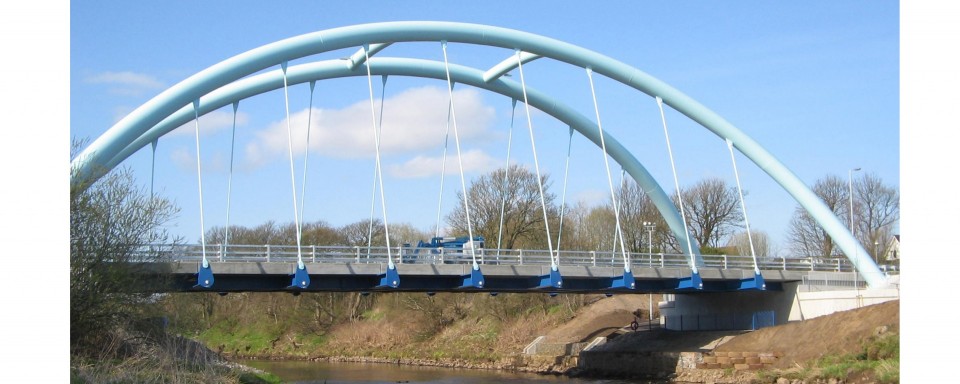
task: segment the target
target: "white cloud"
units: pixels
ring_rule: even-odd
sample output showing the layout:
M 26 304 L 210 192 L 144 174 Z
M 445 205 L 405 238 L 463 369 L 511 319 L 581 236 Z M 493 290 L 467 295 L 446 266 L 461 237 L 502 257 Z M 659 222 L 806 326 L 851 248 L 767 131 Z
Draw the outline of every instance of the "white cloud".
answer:
M 108 90 L 112 93 L 131 96 L 139 96 L 148 91 L 163 89 L 167 87 L 164 83 L 149 75 L 136 73 L 128 71 L 122 72 L 106 72 L 90 76 L 85 79 L 86 82 L 97 84 L 108 84 L 113 86 Z
M 211 134 L 233 126 L 233 113 L 222 110 L 216 110 L 200 117 L 199 124 L 200 130 L 202 135 L 207 134 Z M 181 136 L 195 136 L 196 124 L 193 119 L 167 134 L 168 137 Z M 238 111 L 236 117 L 237 126 L 244 126 L 248 120 L 248 115 Z
M 459 174 L 460 170 L 456 154 L 448 155 L 444 163 L 442 156 L 435 157 L 417 156 L 410 160 L 400 165 L 392 165 L 388 167 L 389 174 L 395 177 L 402 178 L 424 178 L 439 175 L 443 172 L 448 175 Z M 468 150 L 463 155 L 463 163 L 464 173 L 484 173 L 502 166 L 502 161 L 494 158 L 480 150 Z
M 415 153 L 443 148 L 447 119 L 447 108 L 449 96 L 446 89 L 438 87 L 422 87 L 409 89 L 384 101 L 380 150 L 382 154 L 394 154 Z M 369 100 L 363 100 L 339 110 L 314 109 L 311 122 L 310 151 L 337 158 L 369 158 L 375 155 L 375 140 Z M 248 144 L 246 150 L 246 163 L 255 166 L 287 155 L 289 150 L 288 135 L 292 135 L 295 154 L 303 154 L 306 140 L 308 109 L 290 115 L 290 134 L 285 120 L 270 124 L 267 128 L 257 133 L 257 140 Z M 483 104 L 479 92 L 473 89 L 463 89 L 454 92 L 458 131 L 462 145 L 477 140 L 485 140 L 490 134 L 490 126 L 495 114 L 494 108 Z M 454 144 L 453 124 L 450 125 L 450 149 Z M 380 111 L 378 100 L 375 107 L 378 115 Z

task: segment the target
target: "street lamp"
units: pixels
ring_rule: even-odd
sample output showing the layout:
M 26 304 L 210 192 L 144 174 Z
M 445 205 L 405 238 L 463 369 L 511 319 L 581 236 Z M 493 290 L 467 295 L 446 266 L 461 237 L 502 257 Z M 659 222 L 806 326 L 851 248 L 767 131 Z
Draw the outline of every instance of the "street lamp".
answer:
M 648 233 L 648 256 L 649 266 L 652 267 L 652 232 L 655 227 L 654 224 L 655 223 L 644 221 L 643 224 Z M 648 293 L 648 327 L 652 320 L 652 293 Z
M 850 230 L 856 243 L 856 233 L 854 223 L 853 197 L 852 178 L 852 173 L 862 170 L 858 167 L 849 170 L 848 173 L 849 201 L 849 213 L 850 215 L 849 220 Z M 858 254 L 859 246 L 854 244 L 855 255 L 853 268 L 854 274 L 854 285 L 856 293 L 857 307 L 860 308 L 859 297 L 859 288 L 857 270 L 859 262 L 859 252 Z

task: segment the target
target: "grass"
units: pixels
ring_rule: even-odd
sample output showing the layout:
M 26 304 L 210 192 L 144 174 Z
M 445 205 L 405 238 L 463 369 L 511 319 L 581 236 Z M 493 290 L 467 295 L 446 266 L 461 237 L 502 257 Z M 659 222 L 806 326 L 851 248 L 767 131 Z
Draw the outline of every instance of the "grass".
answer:
M 796 368 L 787 370 L 761 370 L 756 373 L 756 377 L 762 382 L 774 382 L 779 378 L 785 378 L 789 380 L 801 380 L 820 379 L 824 380 L 837 379 L 847 379 L 857 377 L 869 377 L 869 381 L 881 384 L 899 383 L 899 332 L 889 332 L 868 339 L 864 342 L 861 352 L 853 354 L 839 355 L 828 355 L 804 365 L 798 364 Z

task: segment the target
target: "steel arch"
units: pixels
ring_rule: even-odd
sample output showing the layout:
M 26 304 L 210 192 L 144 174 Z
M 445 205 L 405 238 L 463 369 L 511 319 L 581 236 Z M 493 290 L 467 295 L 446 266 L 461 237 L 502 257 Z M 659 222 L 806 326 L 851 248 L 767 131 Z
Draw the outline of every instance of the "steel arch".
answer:
M 852 258 L 854 254 L 869 254 L 835 215 L 799 178 L 754 140 L 717 114 L 669 85 L 633 67 L 598 53 L 561 41 L 525 32 L 485 25 L 449 22 L 411 21 L 365 24 L 336 28 L 297 36 L 262 46 L 230 58 L 201 71 L 168 89 L 133 111 L 98 138 L 72 161 L 71 184 L 77 185 L 97 179 L 101 175 L 107 162 L 154 125 L 177 110 L 222 86 L 274 65 L 307 56 L 339 49 L 373 44 L 380 49 L 394 42 L 441 41 L 475 44 L 518 50 L 532 55 L 550 58 L 594 71 L 654 97 L 660 97 L 664 103 L 693 120 L 723 139 L 730 140 L 737 149 L 763 170 L 798 201 L 837 243 L 872 288 L 886 286 L 885 278 L 871 258 Z M 355 59 L 349 65 L 356 65 Z

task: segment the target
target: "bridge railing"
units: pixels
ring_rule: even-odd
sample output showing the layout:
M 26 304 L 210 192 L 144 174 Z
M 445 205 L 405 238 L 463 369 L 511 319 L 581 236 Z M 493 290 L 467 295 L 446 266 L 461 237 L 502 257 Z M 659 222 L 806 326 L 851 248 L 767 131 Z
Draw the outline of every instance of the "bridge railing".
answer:
M 209 262 L 296 262 L 299 254 L 304 262 L 319 263 L 387 263 L 389 254 L 397 264 L 472 264 L 473 258 L 469 250 L 399 246 L 391 248 L 389 253 L 385 246 L 328 246 L 310 245 L 298 247 L 294 245 L 234 245 L 208 244 L 205 248 L 195 244 L 153 244 L 141 246 L 134 254 L 142 260 L 200 261 L 205 254 Z M 760 270 L 772 270 L 842 272 L 852 272 L 853 265 L 844 258 L 810 258 L 757 257 L 757 263 Z M 505 249 L 477 249 L 476 261 L 482 265 L 550 265 L 552 261 L 548 250 Z M 561 266 L 623 266 L 623 253 L 610 251 L 565 251 L 555 251 Z M 680 268 L 689 266 L 689 255 L 661 253 L 628 253 L 632 268 Z M 724 269 L 748 270 L 754 268 L 753 258 L 749 256 L 723 255 L 703 255 L 701 267 Z

